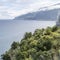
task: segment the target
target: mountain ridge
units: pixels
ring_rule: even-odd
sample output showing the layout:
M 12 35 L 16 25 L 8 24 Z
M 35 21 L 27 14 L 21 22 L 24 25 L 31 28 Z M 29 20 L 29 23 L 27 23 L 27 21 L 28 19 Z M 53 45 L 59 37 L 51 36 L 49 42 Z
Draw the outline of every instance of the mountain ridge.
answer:
M 49 19 L 50 20 L 56 20 L 57 18 L 58 12 L 60 9 L 60 8 L 58 9 L 49 10 L 43 11 L 39 11 L 26 14 L 16 17 L 15 18 L 14 20 L 45 20 L 43 19 L 47 20 Z
M 60 10 L 60 8 L 48 9 L 55 6 L 56 7 L 58 5 L 60 5 L 60 3 L 58 3 L 53 5 L 52 5 L 40 8 L 38 11 L 32 12 L 25 14 L 24 14 L 20 16 L 15 17 L 14 20 L 56 20 L 57 18 L 58 13 Z

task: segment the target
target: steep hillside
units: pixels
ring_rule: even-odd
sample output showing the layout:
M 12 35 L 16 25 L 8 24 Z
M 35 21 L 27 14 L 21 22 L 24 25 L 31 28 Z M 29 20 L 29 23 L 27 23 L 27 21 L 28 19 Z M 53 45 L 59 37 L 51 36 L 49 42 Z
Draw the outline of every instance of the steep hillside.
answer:
M 34 33 L 32 34 L 31 32 L 27 33 L 29 32 L 26 32 L 23 38 L 20 42 L 13 42 L 9 51 L 8 51 L 4 54 L 2 55 L 2 59 L 5 60 L 59 60 L 60 58 L 60 28 L 55 26 L 54 27 L 50 28 L 52 27 L 48 27 L 45 29 L 36 29 Z

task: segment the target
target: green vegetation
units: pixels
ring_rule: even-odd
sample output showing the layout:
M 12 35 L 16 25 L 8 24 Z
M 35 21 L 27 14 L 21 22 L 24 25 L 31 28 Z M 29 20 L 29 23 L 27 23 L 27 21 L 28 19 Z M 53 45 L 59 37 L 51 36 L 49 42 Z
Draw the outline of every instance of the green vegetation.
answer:
M 32 34 L 31 32 L 27 33 L 29 32 L 26 32 L 23 38 L 20 42 L 13 42 L 9 51 L 8 51 L 4 54 L 2 55 L 2 59 L 5 60 L 60 60 L 60 28 L 55 26 L 54 27 L 50 28 L 52 27 L 48 27 L 45 29 L 36 29 L 34 33 Z

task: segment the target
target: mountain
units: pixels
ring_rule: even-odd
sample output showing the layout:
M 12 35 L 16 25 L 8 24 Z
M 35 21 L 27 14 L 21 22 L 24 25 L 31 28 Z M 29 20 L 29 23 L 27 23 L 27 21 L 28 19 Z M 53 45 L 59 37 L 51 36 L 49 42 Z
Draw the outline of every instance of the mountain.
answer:
M 52 6 L 52 8 L 58 6 L 56 5 L 60 5 L 60 3 L 52 5 L 51 6 L 44 7 L 39 9 L 38 11 L 29 13 L 16 17 L 15 18 L 14 20 L 56 20 L 57 19 L 58 11 L 60 11 L 60 8 L 49 9 L 49 7 L 51 8 Z

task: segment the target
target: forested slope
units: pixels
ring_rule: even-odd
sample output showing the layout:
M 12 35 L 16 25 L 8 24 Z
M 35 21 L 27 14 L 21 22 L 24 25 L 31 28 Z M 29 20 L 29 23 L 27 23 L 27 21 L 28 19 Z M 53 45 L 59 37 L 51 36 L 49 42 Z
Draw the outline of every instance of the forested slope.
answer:
M 45 29 L 36 29 L 34 33 L 33 34 L 30 32 L 26 32 L 23 38 L 20 42 L 13 42 L 10 49 L 8 50 L 10 51 L 8 51 L 4 54 L 1 56 L 3 60 L 60 60 L 60 28 L 55 26 L 54 27 L 50 28 L 52 27 L 48 27 Z

